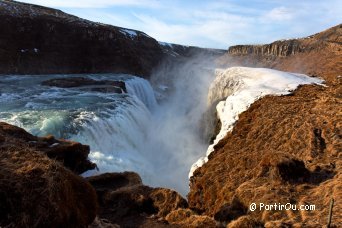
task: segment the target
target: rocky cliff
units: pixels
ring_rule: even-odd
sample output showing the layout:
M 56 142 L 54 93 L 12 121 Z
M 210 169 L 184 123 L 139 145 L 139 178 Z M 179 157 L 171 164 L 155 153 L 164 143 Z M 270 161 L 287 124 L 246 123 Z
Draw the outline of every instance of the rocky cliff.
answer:
M 225 55 L 218 60 L 222 66 L 248 66 L 273 68 L 288 71 L 299 72 L 326 79 L 326 86 L 319 86 L 307 85 L 299 87 L 293 94 L 285 96 L 267 96 L 257 101 L 246 111 L 240 114 L 239 118 L 232 131 L 215 146 L 214 151 L 209 157 L 209 161 L 195 172 L 191 180 L 190 192 L 188 198 L 190 208 L 204 215 L 211 216 L 229 227 L 316 227 L 328 224 L 330 206 L 333 201 L 330 227 L 340 227 L 342 223 L 342 209 L 341 204 L 342 188 L 341 129 L 341 85 L 342 61 L 341 24 L 332 28 L 307 38 L 287 41 L 278 41 L 268 45 L 258 46 L 232 46 Z M 297 206 L 304 205 L 315 205 L 316 210 L 294 210 L 260 209 L 259 204 L 292 204 Z M 255 211 L 250 210 L 251 203 L 256 203 L 257 207 Z
M 239 45 L 233 46 L 228 49 L 228 54 L 233 55 L 251 55 L 251 54 L 263 56 L 268 56 L 283 57 L 293 55 L 304 52 L 309 52 L 315 50 L 323 49 L 330 45 L 334 46 L 342 44 L 342 25 L 338 25 L 323 32 L 303 38 L 276 41 L 272 43 L 263 45 Z
M 230 47 L 224 56 L 218 59 L 218 63 L 221 67 L 234 66 L 242 66 L 267 67 L 292 72 L 305 73 L 309 75 L 319 75 L 324 77 L 327 82 L 336 83 L 336 76 L 342 72 L 342 24 L 340 24 L 324 31 L 304 38 L 287 40 L 276 41 L 270 44 L 262 45 L 239 45 Z

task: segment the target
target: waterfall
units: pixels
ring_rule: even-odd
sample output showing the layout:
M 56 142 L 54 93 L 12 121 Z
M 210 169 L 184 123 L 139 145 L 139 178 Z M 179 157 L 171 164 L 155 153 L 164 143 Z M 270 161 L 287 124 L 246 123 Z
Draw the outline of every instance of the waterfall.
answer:
M 100 173 L 107 172 L 111 172 L 134 171 L 140 174 L 149 184 L 153 175 L 153 171 L 151 162 L 146 155 L 145 144 L 148 139 L 147 134 L 151 120 L 151 113 L 142 102 L 134 97 L 129 97 L 130 102 L 123 104 L 115 109 L 111 109 L 103 110 L 99 113 L 89 112 L 82 112 L 74 119 L 74 123 L 80 126 L 81 130 L 75 135 L 71 136 L 71 138 L 84 144 L 88 144 L 91 148 L 90 159 L 98 165 Z M 92 175 L 98 173 L 95 171 L 89 171 L 83 175 Z
M 157 108 L 157 104 L 152 87 L 147 80 L 129 75 L 120 75 L 107 74 L 103 75 L 45 75 L 41 77 L 35 76 L 3 76 L 3 84 L 0 84 L 0 120 L 22 127 L 34 135 L 42 136 L 51 134 L 58 138 L 64 138 L 77 141 L 89 145 L 91 150 L 89 158 L 97 163 L 100 173 L 108 172 L 134 171 L 140 174 L 145 182 L 157 184 L 159 180 L 155 176 L 155 164 L 153 164 L 153 156 L 146 147 L 150 140 L 152 116 L 151 111 Z M 78 76 L 87 77 L 97 80 L 116 80 L 125 81 L 128 93 L 124 94 L 106 93 L 84 91 L 80 88 L 61 88 L 41 86 L 41 81 L 53 78 L 75 77 Z M 89 175 L 94 174 L 98 171 L 91 171 L 83 175 Z
M 142 78 L 135 77 L 125 82 L 126 86 L 127 92 L 135 96 L 139 99 L 151 110 L 152 110 L 156 109 L 157 103 L 154 92 L 149 82 L 146 80 Z

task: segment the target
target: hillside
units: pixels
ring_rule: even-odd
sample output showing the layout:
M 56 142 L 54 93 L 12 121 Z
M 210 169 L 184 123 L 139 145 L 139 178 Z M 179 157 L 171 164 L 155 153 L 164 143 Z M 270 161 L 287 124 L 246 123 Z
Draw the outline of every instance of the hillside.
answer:
M 165 58 L 176 58 L 207 50 L 199 48 L 172 44 L 166 46 L 160 44 L 153 38 L 142 32 L 134 30 L 93 22 L 67 14 L 59 10 L 14 1 L 0 0 L 0 74 L 42 74 L 87 73 L 125 73 L 148 77 L 153 69 Z
M 6 32 L 1 32 L 0 37 L 0 74 L 39 74 L 62 73 L 79 73 L 114 72 L 137 74 L 147 76 L 153 67 L 157 65 L 162 55 L 162 51 L 157 41 L 142 32 L 96 23 L 73 16 L 54 9 L 12 1 L 0 1 L 0 30 Z
M 273 227 L 314 227 L 318 225 L 327 224 L 330 201 L 334 199 L 332 219 L 332 227 L 340 227 L 342 223 L 342 195 L 341 124 L 342 120 L 341 83 L 342 62 L 341 25 L 332 28 L 307 38 L 293 40 L 277 41 L 271 44 L 259 46 L 247 45 L 232 46 L 220 60 L 221 66 L 231 66 L 235 65 L 265 67 L 295 72 L 299 72 L 326 79 L 326 86 L 309 85 L 301 86 L 292 95 L 284 96 L 267 96 L 257 101 L 246 111 L 239 115 L 239 119 L 230 133 L 215 146 L 215 150 L 209 157 L 209 161 L 196 171 L 191 179 L 191 190 L 188 196 L 190 208 L 206 215 L 213 216 L 231 227 L 254 227 L 258 226 Z M 253 203 L 276 204 L 316 205 L 316 210 L 310 211 L 262 210 L 250 211 L 249 205 Z

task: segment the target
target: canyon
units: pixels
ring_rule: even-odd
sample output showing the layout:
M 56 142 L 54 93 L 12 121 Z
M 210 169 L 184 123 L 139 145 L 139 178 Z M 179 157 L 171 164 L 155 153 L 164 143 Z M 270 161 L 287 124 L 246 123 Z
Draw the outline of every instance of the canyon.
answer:
M 97 165 L 90 160 L 91 147 L 77 142 L 55 138 L 59 136 L 36 136 L 19 127 L 0 121 L 0 226 L 10 227 L 215 227 L 314 227 L 326 225 L 330 211 L 329 206 L 333 202 L 330 227 L 342 227 L 341 115 L 342 79 L 342 24 L 305 38 L 278 41 L 264 45 L 242 45 L 232 46 L 226 51 L 162 43 L 142 32 L 88 21 L 50 8 L 11 1 L 0 1 L 0 31 L 7 31 L 0 33 L 0 75 L 41 74 L 115 73 L 138 75 L 158 85 L 160 78 L 155 75 L 159 72 L 177 72 L 184 71 L 195 62 L 201 66 L 203 60 L 214 61 L 216 66 L 223 69 L 239 66 L 273 69 L 304 74 L 325 82 L 312 85 L 302 85 L 283 96 L 266 95 L 258 99 L 239 115 L 231 130 L 213 145 L 213 150 L 207 157 L 207 161 L 195 170 L 190 178 L 190 188 L 187 198 L 168 188 L 147 186 L 142 179 L 143 174 L 126 170 L 122 172 L 108 172 L 93 176 L 83 177 L 78 174 L 97 169 Z M 69 89 L 68 93 L 74 94 L 73 89 L 87 88 L 87 92 L 94 89 L 102 96 L 120 96 L 133 91 L 150 110 L 156 105 L 141 92 L 142 88 L 128 81 L 110 80 L 101 74 L 102 80 L 77 76 L 64 79 L 46 78 L 42 85 L 57 89 Z M 223 90 L 208 94 L 213 106 L 208 112 L 212 129 L 204 138 L 213 142 L 222 125 L 215 110 L 217 104 L 235 91 Z M 315 205 L 317 210 L 309 211 L 263 210 L 250 211 L 250 203 Z M 187 87 L 186 78 L 166 73 L 162 82 L 168 84 L 175 78 L 180 80 L 169 90 L 196 90 L 195 82 L 192 88 Z M 216 83 L 226 83 L 228 90 L 237 84 L 222 80 Z M 186 98 L 179 96 L 173 102 L 186 104 Z M 99 126 L 107 126 L 106 130 L 113 133 L 106 122 L 93 122 Z M 189 68 L 190 74 L 199 73 Z M 198 128 L 203 132 L 204 125 Z M 180 65 L 189 60 L 189 64 Z M 193 97 L 195 107 L 197 99 Z M 198 61 L 195 56 L 202 56 Z

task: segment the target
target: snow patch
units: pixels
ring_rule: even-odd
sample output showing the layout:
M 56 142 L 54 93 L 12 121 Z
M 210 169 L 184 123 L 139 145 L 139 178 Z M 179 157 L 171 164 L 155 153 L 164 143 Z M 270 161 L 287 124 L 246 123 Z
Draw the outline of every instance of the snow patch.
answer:
M 224 99 L 217 104 L 216 108 L 218 116 L 222 124 L 222 127 L 213 144 L 209 146 L 205 157 L 201 157 L 197 162 L 193 164 L 190 170 L 189 177 L 193 176 L 194 171 L 199 167 L 203 166 L 208 161 L 208 157 L 214 150 L 214 146 L 232 130 L 235 123 L 238 119 L 239 114 L 248 109 L 251 104 L 260 98 L 266 95 L 283 95 L 288 94 L 297 88 L 298 85 L 305 84 L 322 84 L 324 80 L 307 76 L 303 74 L 289 73 L 270 69 L 262 68 L 234 67 L 226 69 L 216 69 L 216 77 L 212 84 L 211 84 L 208 96 L 208 103 Z
M 133 38 L 137 36 L 137 32 L 133 30 L 125 29 L 120 29 L 120 32 L 125 35 L 131 37 L 129 38 Z
M 167 46 L 171 48 L 172 48 L 172 44 L 170 43 L 158 41 L 159 44 L 163 46 Z

